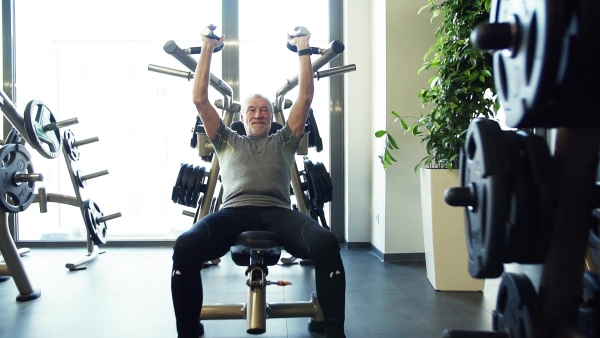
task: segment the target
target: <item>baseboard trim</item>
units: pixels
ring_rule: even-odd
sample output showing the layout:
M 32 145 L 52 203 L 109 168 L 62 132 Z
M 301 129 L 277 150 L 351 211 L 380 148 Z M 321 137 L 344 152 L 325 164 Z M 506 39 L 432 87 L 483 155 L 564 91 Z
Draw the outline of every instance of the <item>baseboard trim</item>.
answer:
M 346 242 L 344 246 L 348 249 L 371 249 L 372 246 L 370 242 Z
M 378 249 L 369 242 L 346 242 L 345 245 L 347 249 L 365 249 L 369 250 L 377 257 L 384 262 L 397 262 L 420 261 L 425 261 L 425 256 L 424 252 L 418 253 L 400 253 L 384 254 Z

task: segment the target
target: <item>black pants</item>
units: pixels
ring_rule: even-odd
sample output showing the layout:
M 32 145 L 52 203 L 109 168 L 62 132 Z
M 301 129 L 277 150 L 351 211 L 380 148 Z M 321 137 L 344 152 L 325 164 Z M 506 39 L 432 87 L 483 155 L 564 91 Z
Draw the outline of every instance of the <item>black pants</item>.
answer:
M 340 254 L 340 248 L 334 235 L 306 214 L 286 208 L 270 207 L 245 207 L 241 208 L 226 208 L 204 217 L 189 230 L 178 237 L 174 247 L 171 289 L 179 337 L 197 337 L 199 317 L 202 307 L 203 295 L 200 272 L 203 262 L 219 258 L 225 255 L 234 243 L 237 235 L 245 231 L 260 230 L 273 232 L 279 237 L 285 250 L 295 257 L 312 260 L 315 266 L 316 292 L 324 315 L 327 337 L 343 337 L 345 300 L 345 273 Z

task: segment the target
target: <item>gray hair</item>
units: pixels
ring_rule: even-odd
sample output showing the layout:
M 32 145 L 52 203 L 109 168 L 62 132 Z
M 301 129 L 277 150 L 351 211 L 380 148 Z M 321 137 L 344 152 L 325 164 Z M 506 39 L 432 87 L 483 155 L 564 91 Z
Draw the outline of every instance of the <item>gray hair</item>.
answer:
M 271 102 L 265 95 L 258 93 L 254 93 L 247 97 L 244 101 L 241 107 L 241 113 L 245 115 L 247 111 L 248 107 L 248 103 L 251 99 L 256 98 L 262 98 L 269 102 L 268 109 L 271 114 L 273 114 L 273 108 Z

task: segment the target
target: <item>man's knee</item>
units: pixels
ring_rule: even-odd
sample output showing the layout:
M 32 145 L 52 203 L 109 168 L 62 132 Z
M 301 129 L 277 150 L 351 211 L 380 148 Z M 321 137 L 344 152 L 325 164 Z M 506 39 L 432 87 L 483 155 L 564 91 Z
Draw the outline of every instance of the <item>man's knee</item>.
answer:
M 336 237 L 332 233 L 327 231 L 328 232 L 322 231 L 324 232 L 319 232 L 318 236 L 316 236 L 315 245 L 315 251 L 319 253 L 326 254 L 334 254 L 340 252 L 340 247 Z
M 200 266 L 197 262 L 202 260 L 201 244 L 202 240 L 198 235 L 190 232 L 185 232 L 177 238 L 173 247 L 173 256 L 172 256 L 174 264 L 182 268 Z

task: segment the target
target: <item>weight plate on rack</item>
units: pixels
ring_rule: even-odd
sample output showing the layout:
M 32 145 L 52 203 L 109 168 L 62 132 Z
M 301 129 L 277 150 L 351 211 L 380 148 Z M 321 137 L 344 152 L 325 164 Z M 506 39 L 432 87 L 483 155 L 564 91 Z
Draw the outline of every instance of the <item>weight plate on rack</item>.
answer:
M 66 129 L 63 133 L 63 146 L 70 159 L 73 161 L 79 161 L 80 157 L 80 153 L 78 147 L 74 145 L 76 141 L 73 133 L 70 129 Z
M 199 167 L 196 176 L 196 180 L 194 188 L 194 191 L 190 207 L 196 207 L 198 203 L 199 195 L 207 191 L 206 186 L 204 182 L 206 171 L 205 167 Z
M 106 222 L 99 221 L 100 218 L 104 216 L 98 205 L 94 202 L 89 199 L 84 201 L 83 202 L 81 208 L 85 224 L 89 234 L 92 240 L 96 245 L 100 246 L 106 244 L 107 240 L 107 229 Z
M 187 184 L 189 177 L 192 174 L 193 170 L 193 165 L 191 164 L 187 164 L 184 170 L 181 184 L 177 203 L 185 206 L 185 198 L 188 187 Z
M 304 164 L 307 186 L 307 190 L 311 206 L 315 209 L 322 209 L 324 206 L 324 201 L 316 171 L 315 166 L 311 160 L 307 158 L 304 159 Z
M 552 182 L 555 176 L 552 172 L 553 162 L 545 140 L 541 137 L 524 130 L 518 131 L 503 131 L 504 136 L 509 147 L 509 154 L 511 158 L 512 170 L 510 181 L 510 208 L 506 225 L 505 244 L 503 262 L 507 263 L 514 262 L 524 264 L 538 264 L 543 262 L 548 241 L 550 227 L 544 225 L 552 224 L 554 205 L 553 200 L 554 194 L 549 191 L 555 186 Z
M 309 111 L 307 122 L 309 134 L 309 147 L 315 148 L 319 152 L 323 151 L 323 146 L 318 127 L 313 112 L 312 107 Z
M 0 148 L 0 173 L 2 180 L 0 187 L 0 207 L 5 211 L 11 213 L 17 213 L 26 209 L 33 201 L 35 196 L 34 189 L 34 182 L 16 182 L 15 174 L 30 174 L 34 172 L 31 160 L 31 156 L 24 146 L 20 144 L 7 144 Z
M 533 285 L 528 277 L 522 273 L 505 273 L 500 284 L 497 297 L 496 308 L 493 312 L 493 330 L 500 332 L 507 332 L 510 337 L 536 338 L 541 337 L 541 313 L 539 297 Z
M 489 119 L 477 118 L 470 123 L 467 133 L 465 147 L 460 156 L 460 183 L 462 188 L 470 191 L 470 200 L 465 207 L 466 234 L 469 257 L 469 274 L 475 278 L 497 278 L 503 273 L 503 256 L 505 237 L 505 228 L 510 201 L 509 178 L 511 168 L 507 145 L 497 122 Z
M 32 100 L 25 106 L 24 118 L 25 130 L 32 147 L 40 153 L 44 157 L 50 159 L 56 158 L 59 155 L 62 148 L 62 137 L 58 128 L 48 129 L 52 123 L 57 123 L 50 109 L 40 101 L 36 100 Z
M 188 164 L 182 163 L 174 186 L 172 192 L 172 201 L 176 204 L 179 198 L 179 193 L 181 189 L 181 184 L 183 179 L 183 175 L 185 170 Z
M 185 205 L 189 207 L 195 207 L 194 202 L 194 195 L 196 190 L 196 186 L 197 182 L 200 178 L 199 176 L 200 172 L 200 168 L 199 166 L 195 166 L 192 171 L 188 179 L 187 187 L 186 191 L 185 200 Z
M 509 0 L 493 0 L 490 18 L 490 24 L 510 24 L 511 30 L 505 30 L 511 45 L 496 51 L 493 56 L 493 67 L 495 86 L 499 92 L 498 96 L 506 113 L 506 125 L 517 128 L 543 126 L 545 121 L 552 120 L 549 116 L 552 112 L 552 107 L 557 93 L 561 75 L 560 62 L 563 49 L 563 38 L 566 34 L 565 20 L 567 11 L 563 8 L 565 2 L 561 0 L 533 1 Z
M 321 186 L 325 203 L 333 201 L 332 200 L 333 187 L 330 174 L 327 171 L 324 164 L 320 162 L 316 162 L 315 167 L 316 171 L 320 174 L 320 178 Z

